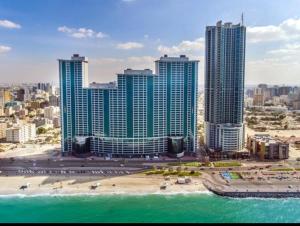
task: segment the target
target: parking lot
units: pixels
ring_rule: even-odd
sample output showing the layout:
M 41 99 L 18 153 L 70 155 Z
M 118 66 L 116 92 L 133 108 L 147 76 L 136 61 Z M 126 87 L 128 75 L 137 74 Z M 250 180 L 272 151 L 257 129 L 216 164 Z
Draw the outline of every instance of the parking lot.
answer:
M 17 170 L 10 169 L 12 170 L 8 170 L 0 171 L 0 175 L 5 176 L 5 175 L 14 176 L 12 175 L 19 176 L 30 176 L 51 175 L 64 175 L 69 176 L 67 175 L 74 176 L 80 176 L 84 175 L 93 176 L 100 176 L 104 177 L 119 176 L 132 174 L 136 173 L 140 171 L 139 169 L 131 170 L 125 170 L 127 169 L 121 170 L 117 169 L 117 170 L 87 170 L 81 170 L 83 169 L 77 170 L 72 170 L 52 169 L 15 169 Z

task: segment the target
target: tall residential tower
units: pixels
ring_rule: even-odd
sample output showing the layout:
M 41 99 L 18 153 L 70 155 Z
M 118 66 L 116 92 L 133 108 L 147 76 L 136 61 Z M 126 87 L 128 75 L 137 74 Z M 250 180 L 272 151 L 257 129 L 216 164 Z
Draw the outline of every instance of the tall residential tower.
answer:
M 238 151 L 243 148 L 244 140 L 243 107 L 244 109 L 244 88 L 245 66 L 245 51 L 246 27 L 240 24 L 234 25 L 231 23 L 222 24 L 221 20 L 214 26 L 210 26 L 206 27 L 206 56 L 205 89 L 205 122 L 206 144 L 208 148 L 221 151 Z
M 198 61 L 190 61 L 186 56 L 174 57 L 163 56 L 156 63 L 156 75 L 150 69 L 140 70 L 126 69 L 123 74 L 118 74 L 117 81 L 104 84 L 88 83 L 88 62 L 86 58 L 75 54 L 70 60 L 59 60 L 60 75 L 62 142 L 62 154 L 67 155 L 73 153 L 80 153 L 89 152 L 96 155 L 120 157 L 127 156 L 143 157 L 148 155 L 152 156 L 167 153 L 179 157 L 185 152 L 195 152 L 197 143 L 196 127 L 197 123 L 197 93 Z

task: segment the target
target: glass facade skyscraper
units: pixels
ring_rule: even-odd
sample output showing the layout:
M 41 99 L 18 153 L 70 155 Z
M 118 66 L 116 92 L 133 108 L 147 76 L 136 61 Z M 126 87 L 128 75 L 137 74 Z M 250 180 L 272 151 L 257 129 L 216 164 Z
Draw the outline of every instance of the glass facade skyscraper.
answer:
M 126 156 L 139 157 L 147 155 L 151 156 L 169 152 L 175 156 L 179 156 L 185 152 L 195 152 L 197 143 L 196 127 L 197 121 L 197 93 L 198 61 L 190 61 L 186 56 L 174 57 L 163 56 L 156 62 L 156 75 L 150 69 L 140 70 L 126 69 L 123 74 L 118 74 L 116 82 L 101 84 L 94 83 L 88 84 L 88 58 L 75 55 L 69 60 L 59 60 L 60 76 L 62 139 L 62 153 L 66 155 L 76 152 L 90 152 L 96 155 L 121 157 Z
M 234 25 L 231 23 L 222 24 L 221 20 L 214 26 L 210 26 L 206 27 L 206 43 L 205 100 L 205 132 L 206 136 L 205 140 L 208 148 L 223 151 L 238 151 L 243 148 L 244 138 L 243 109 L 244 107 L 244 88 L 245 66 L 245 51 L 246 27 L 240 24 Z

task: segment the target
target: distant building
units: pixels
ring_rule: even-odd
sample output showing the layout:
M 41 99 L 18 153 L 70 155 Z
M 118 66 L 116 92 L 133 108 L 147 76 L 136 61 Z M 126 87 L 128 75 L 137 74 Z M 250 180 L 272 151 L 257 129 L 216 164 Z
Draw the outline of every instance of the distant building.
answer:
M 281 105 L 280 99 L 279 96 L 274 96 L 273 95 L 272 100 L 273 105 L 277 106 L 275 105 Z
M 44 118 L 46 118 L 52 120 L 53 120 L 54 117 L 58 116 L 60 111 L 58 110 L 60 110 L 59 107 L 49 106 L 50 107 L 45 107 L 44 110 Z
M 293 101 L 293 110 L 300 110 L 300 100 L 296 100 L 298 101 Z
M 4 112 L 5 114 L 5 116 L 9 117 L 13 115 L 15 112 L 13 109 L 13 107 L 6 107 Z
M 21 118 L 25 118 L 28 114 L 28 110 L 25 108 L 23 109 L 21 109 L 18 113 L 17 115 Z
M 22 143 L 35 139 L 36 135 L 36 128 L 35 124 L 22 124 L 20 125 L 14 125 L 13 127 L 9 128 L 6 129 L 6 140 L 7 142 L 18 143 Z
M 42 90 L 48 92 L 49 92 L 51 87 L 50 83 L 38 83 L 37 85 L 37 89 Z
M 53 126 L 53 124 L 52 120 L 46 118 L 42 118 L 38 117 L 39 118 L 35 118 L 33 121 L 33 122 L 36 126 L 37 127 L 42 127 L 40 126 L 46 127 L 48 128 Z
M 263 106 L 265 101 L 264 92 L 265 91 L 261 88 L 255 88 L 254 91 L 253 105 L 256 106 Z
M 6 122 L 0 122 L 0 139 L 2 139 L 6 138 L 6 134 L 7 124 Z
M 247 89 L 246 94 L 247 97 L 252 98 L 254 97 L 254 90 L 252 89 Z
M 290 101 L 289 96 L 287 95 L 280 95 L 279 98 L 280 104 L 284 105 L 288 105 Z
M 8 90 L 10 89 L 3 88 L 5 89 L 0 89 L 0 106 L 4 106 L 7 102 L 9 102 L 13 100 L 13 97 L 10 91 Z
M 16 100 L 19 101 L 24 101 L 25 97 L 25 90 L 22 88 L 20 88 L 17 92 L 17 96 Z
M 55 95 L 51 95 L 50 97 L 49 95 L 49 106 L 59 106 L 59 97 Z
M 289 144 L 271 137 L 270 135 L 262 134 L 255 134 L 257 135 L 247 137 L 247 147 L 249 150 L 251 155 L 256 157 L 260 159 L 261 160 L 273 160 L 288 159 L 289 157 Z
M 288 86 L 281 86 L 283 87 L 279 87 L 278 90 L 278 94 L 279 96 L 283 95 L 287 95 L 292 91 L 292 87 Z
M 32 109 L 36 109 L 40 108 L 41 101 L 40 103 L 40 101 L 31 101 L 30 106 Z
M 247 99 L 246 97 L 244 102 L 246 102 L 244 104 L 246 108 L 250 108 L 253 107 L 253 98 L 248 97 Z
M 53 118 L 53 127 L 56 128 L 60 128 L 61 124 L 60 123 L 60 116 L 57 116 Z

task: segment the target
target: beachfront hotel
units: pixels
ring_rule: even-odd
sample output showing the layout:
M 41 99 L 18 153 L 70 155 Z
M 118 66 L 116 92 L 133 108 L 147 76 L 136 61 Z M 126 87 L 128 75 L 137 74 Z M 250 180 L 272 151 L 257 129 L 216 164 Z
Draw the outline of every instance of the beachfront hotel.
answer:
M 197 117 L 198 61 L 192 61 L 184 55 L 177 57 L 169 57 L 165 55 L 155 62 L 156 74 L 149 69 L 141 70 L 126 69 L 123 74 L 117 74 L 117 81 L 103 84 L 94 83 L 88 84 L 88 58 L 74 54 L 70 60 L 59 60 L 60 95 L 62 138 L 62 154 L 67 155 L 78 153 L 90 153 L 98 156 L 119 157 L 140 157 L 153 156 L 167 153 L 172 156 L 180 158 L 185 152 L 194 153 L 197 148 L 197 136 L 196 131 Z
M 244 109 L 244 88 L 245 66 L 245 49 L 246 27 L 240 24 L 234 25 L 231 23 L 222 24 L 221 20 L 214 26 L 206 26 L 206 45 L 205 90 L 205 140 L 206 144 L 209 149 L 227 152 L 235 151 L 239 151 L 243 148 L 244 140 L 243 107 Z

